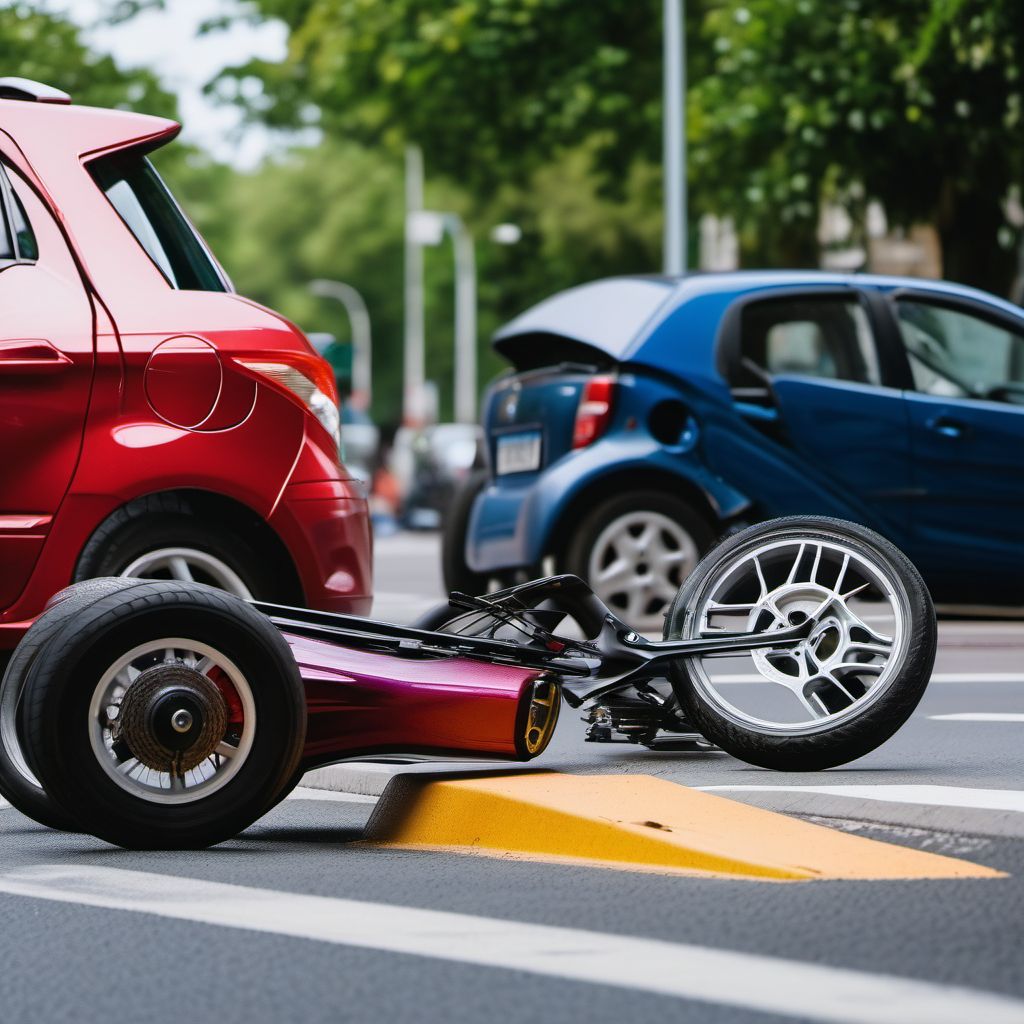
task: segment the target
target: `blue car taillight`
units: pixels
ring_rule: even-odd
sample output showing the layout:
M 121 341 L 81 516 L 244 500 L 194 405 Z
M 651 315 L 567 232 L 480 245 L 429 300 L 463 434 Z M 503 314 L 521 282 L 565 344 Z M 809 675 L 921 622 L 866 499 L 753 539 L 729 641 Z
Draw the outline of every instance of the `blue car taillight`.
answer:
M 586 447 L 602 435 L 606 430 L 611 418 L 615 383 L 614 377 L 607 375 L 597 375 L 589 379 L 582 392 L 575 420 L 572 447 L 576 449 Z

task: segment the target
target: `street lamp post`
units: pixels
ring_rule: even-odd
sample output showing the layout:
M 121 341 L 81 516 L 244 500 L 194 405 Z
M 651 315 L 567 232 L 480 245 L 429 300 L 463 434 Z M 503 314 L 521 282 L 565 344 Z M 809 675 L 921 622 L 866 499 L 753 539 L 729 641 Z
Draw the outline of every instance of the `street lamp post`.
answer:
M 372 397 L 372 341 L 370 320 L 366 304 L 358 291 L 346 283 L 332 280 L 316 279 L 310 283 L 310 291 L 320 297 L 332 299 L 342 304 L 346 310 L 350 324 L 353 347 L 351 404 L 355 409 L 369 410 Z
M 452 238 L 455 264 L 455 344 L 454 417 L 457 422 L 475 423 L 477 418 L 477 279 L 474 239 L 462 219 L 455 213 L 420 210 L 409 216 L 406 225 L 406 240 L 419 247 L 440 245 L 446 232 Z M 503 245 L 515 245 L 521 238 L 522 232 L 517 224 L 505 223 L 494 226 L 490 236 L 493 242 Z
M 462 219 L 456 213 L 421 210 L 411 215 L 407 227 L 407 237 L 418 246 L 435 246 L 440 244 L 446 232 L 452 238 L 455 264 L 455 348 L 454 417 L 457 422 L 472 423 L 476 421 L 477 349 L 476 298 L 477 284 L 474 240 Z
M 663 34 L 664 86 L 663 117 L 664 230 L 664 269 L 666 274 L 677 275 L 687 270 L 687 241 L 686 122 L 685 98 L 686 84 L 684 0 L 663 0 L 664 29 Z
M 408 146 L 405 155 L 405 195 L 404 298 L 403 419 L 406 425 L 421 426 L 425 415 L 424 381 L 425 377 L 425 349 L 423 259 L 421 243 L 416 240 L 411 227 L 423 208 L 423 165 L 422 152 L 418 146 Z
M 477 418 L 477 278 L 474 240 L 460 217 L 450 213 L 444 220 L 453 242 L 455 265 L 455 347 L 454 416 L 456 422 L 475 423 Z

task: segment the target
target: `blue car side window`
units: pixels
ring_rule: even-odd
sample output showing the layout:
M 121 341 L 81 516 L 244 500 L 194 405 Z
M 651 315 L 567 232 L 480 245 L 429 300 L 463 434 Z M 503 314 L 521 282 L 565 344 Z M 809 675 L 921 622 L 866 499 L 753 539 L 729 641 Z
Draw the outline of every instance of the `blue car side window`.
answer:
M 856 298 L 803 296 L 752 303 L 743 310 L 741 321 L 741 357 L 747 365 L 746 373 L 757 376 L 750 363 L 771 376 L 794 375 L 878 385 L 881 381 L 878 356 L 870 324 L 864 309 Z
M 899 327 L 909 361 L 916 391 L 933 396 L 1008 401 L 1024 405 L 1024 331 L 1015 331 L 1001 323 L 997 323 L 958 309 L 917 300 L 899 300 L 896 305 Z

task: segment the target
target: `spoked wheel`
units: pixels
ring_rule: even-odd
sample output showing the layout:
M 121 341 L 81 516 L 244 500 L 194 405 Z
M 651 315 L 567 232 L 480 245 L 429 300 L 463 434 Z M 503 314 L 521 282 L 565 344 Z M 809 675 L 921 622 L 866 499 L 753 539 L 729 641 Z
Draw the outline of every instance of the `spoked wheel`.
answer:
M 143 553 L 126 565 L 121 572 L 121 576 L 152 579 L 173 579 L 185 582 L 198 582 L 218 588 L 246 600 L 252 599 L 253 595 L 248 586 L 238 573 L 222 558 L 197 548 L 177 546 L 156 549 Z
M 256 710 L 252 689 L 244 674 L 221 650 L 190 638 L 163 637 L 145 642 L 121 656 L 104 672 L 94 690 L 89 712 L 90 739 L 94 756 L 113 781 L 124 790 L 156 803 L 188 803 L 223 787 L 243 766 L 252 749 L 256 725 Z
M 841 764 L 866 754 L 890 737 L 908 718 L 922 696 L 931 673 L 936 647 L 935 617 L 928 592 L 916 569 L 898 549 L 872 531 L 850 523 L 818 517 L 798 517 L 765 523 L 735 535 L 707 555 L 679 593 L 666 619 L 665 638 L 699 638 L 727 632 L 765 633 L 814 620 L 807 639 L 794 646 L 766 647 L 741 655 L 685 658 L 673 666 L 672 681 L 686 715 L 704 734 L 727 751 L 751 763 L 780 770 L 817 770 Z
M 62 630 L 38 654 L 27 678 L 21 718 L 28 764 L 44 788 L 64 809 L 72 810 L 82 828 L 110 842 L 130 848 L 190 848 L 210 845 L 231 837 L 261 816 L 295 775 L 303 747 L 306 720 L 302 682 L 288 645 L 272 623 L 243 601 L 208 587 L 174 582 L 144 582 L 125 593 L 102 598 Z

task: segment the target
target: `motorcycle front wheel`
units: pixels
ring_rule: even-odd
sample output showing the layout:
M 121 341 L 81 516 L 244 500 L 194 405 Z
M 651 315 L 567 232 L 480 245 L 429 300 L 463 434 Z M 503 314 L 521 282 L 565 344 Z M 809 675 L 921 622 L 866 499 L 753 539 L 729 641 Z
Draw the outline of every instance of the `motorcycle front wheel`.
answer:
M 891 737 L 911 715 L 925 691 L 934 663 L 937 632 L 933 605 L 921 576 L 906 556 L 883 537 L 859 525 L 826 517 L 793 517 L 766 522 L 731 536 L 706 555 L 679 591 L 665 618 L 665 639 L 693 639 L 737 632 L 765 633 L 765 646 L 740 655 L 696 656 L 678 660 L 670 669 L 671 682 L 687 719 L 709 739 L 734 756 L 757 766 L 783 771 L 814 771 L 841 765 L 869 753 Z M 796 645 L 772 647 L 771 631 L 816 620 L 807 638 Z

